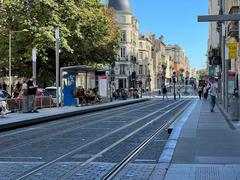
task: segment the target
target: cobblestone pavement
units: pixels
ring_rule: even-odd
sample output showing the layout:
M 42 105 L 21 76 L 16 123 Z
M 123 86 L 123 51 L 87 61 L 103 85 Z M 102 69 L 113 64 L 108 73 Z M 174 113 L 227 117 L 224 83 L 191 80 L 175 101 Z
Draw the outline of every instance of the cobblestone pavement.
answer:
M 42 124 L 0 133 L 0 169 L 1 179 L 17 179 L 21 177 L 25 179 L 56 179 L 60 178 L 65 179 L 98 179 L 102 177 L 129 153 L 158 128 L 162 124 L 167 121 L 186 104 L 192 100 L 165 101 L 153 100 L 140 103 L 84 115 L 66 118 L 60 120 Z M 151 173 L 161 153 L 161 149 L 163 148 L 168 137 L 167 133 L 165 132 L 154 139 L 145 150 L 136 157 L 117 177 L 120 179 L 129 179 L 131 175 L 137 175 L 141 179 L 147 178 Z M 153 119 L 163 116 L 142 129 L 141 128 Z M 136 129 L 141 129 L 130 136 Z M 108 148 L 114 144 L 117 144 L 111 148 Z

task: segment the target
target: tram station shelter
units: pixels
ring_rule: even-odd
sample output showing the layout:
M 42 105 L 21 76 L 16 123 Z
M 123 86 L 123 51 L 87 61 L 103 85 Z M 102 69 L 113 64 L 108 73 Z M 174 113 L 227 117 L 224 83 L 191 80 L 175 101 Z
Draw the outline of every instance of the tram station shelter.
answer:
M 61 105 L 68 106 L 74 105 L 76 104 L 75 95 L 74 95 L 77 88 L 80 87 L 86 89 L 84 90 L 97 88 L 99 93 L 99 90 L 101 90 L 101 95 L 106 95 L 107 97 L 107 92 L 102 92 L 103 89 L 103 91 L 107 90 L 107 83 L 108 77 L 106 74 L 107 70 L 93 68 L 93 67 L 82 65 L 78 65 L 80 66 L 74 66 L 64 67 L 60 68 L 60 73 L 61 99 Z M 104 82 L 99 82 L 104 79 Z

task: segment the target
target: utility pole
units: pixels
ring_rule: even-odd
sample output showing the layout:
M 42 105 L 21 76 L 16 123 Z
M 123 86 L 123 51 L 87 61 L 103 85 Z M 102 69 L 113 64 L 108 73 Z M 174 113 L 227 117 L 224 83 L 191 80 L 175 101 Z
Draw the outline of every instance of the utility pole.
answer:
M 36 47 L 35 46 L 32 50 L 32 70 L 34 81 L 35 85 L 36 84 L 36 80 L 37 76 L 36 73 L 37 75 L 36 70 L 36 65 L 37 51 Z
M 172 80 L 173 78 L 173 82 L 174 88 L 173 86 L 174 90 L 174 100 L 176 100 L 176 72 L 173 72 L 173 76 Z
M 59 107 L 59 54 L 60 38 L 60 30 L 58 26 L 55 30 L 56 47 L 56 106 Z
M 11 71 L 12 73 L 11 66 L 12 66 L 11 63 L 11 53 L 12 49 L 11 48 L 11 43 L 12 33 L 13 32 L 9 31 L 9 94 L 12 95 L 12 87 L 11 89 L 12 83 L 12 78 L 11 80 L 12 76 L 12 74 Z
M 225 29 L 224 22 L 219 22 L 221 23 L 220 26 L 220 43 L 219 41 L 220 45 L 221 52 L 222 66 L 222 74 L 221 78 L 222 82 L 222 94 L 223 106 L 225 110 L 227 107 L 226 92 L 226 88 L 227 84 L 225 82 L 227 75 L 225 71 L 226 71 L 226 68 L 227 64 L 225 58 Z M 220 0 L 220 10 L 219 14 L 222 15 L 223 15 L 224 7 L 224 0 Z
M 202 16 L 198 16 L 198 22 L 220 22 L 221 24 L 220 36 L 221 40 L 221 48 L 222 66 L 222 84 L 223 86 L 222 91 L 223 104 L 226 111 L 228 111 L 228 69 L 229 63 L 228 65 L 229 60 L 225 60 L 227 59 L 225 51 L 227 48 L 225 50 L 225 27 L 223 23 L 226 21 L 240 21 L 240 14 L 224 14 L 223 12 L 225 5 L 224 0 L 221 0 L 220 3 L 220 15 L 214 15 Z

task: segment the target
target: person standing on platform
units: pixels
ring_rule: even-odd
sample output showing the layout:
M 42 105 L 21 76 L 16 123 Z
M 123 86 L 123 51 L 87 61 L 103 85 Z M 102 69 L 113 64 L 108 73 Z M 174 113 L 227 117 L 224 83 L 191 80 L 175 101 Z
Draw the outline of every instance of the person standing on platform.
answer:
M 37 91 L 37 87 L 34 83 L 33 79 L 30 79 L 27 83 L 28 91 L 28 95 L 29 107 L 28 112 L 38 112 L 36 108 L 36 101 L 35 96 Z

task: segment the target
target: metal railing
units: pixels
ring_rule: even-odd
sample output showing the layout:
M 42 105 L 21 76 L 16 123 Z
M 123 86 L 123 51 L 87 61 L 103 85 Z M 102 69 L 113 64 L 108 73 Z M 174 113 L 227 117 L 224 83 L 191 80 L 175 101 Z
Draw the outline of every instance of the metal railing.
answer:
M 38 109 L 47 108 L 51 108 L 57 105 L 53 103 L 53 98 L 50 96 L 38 96 L 36 97 L 35 98 L 36 104 L 36 108 Z M 11 98 L 6 100 L 7 106 L 8 109 L 13 112 L 22 112 L 23 110 L 23 98 Z

